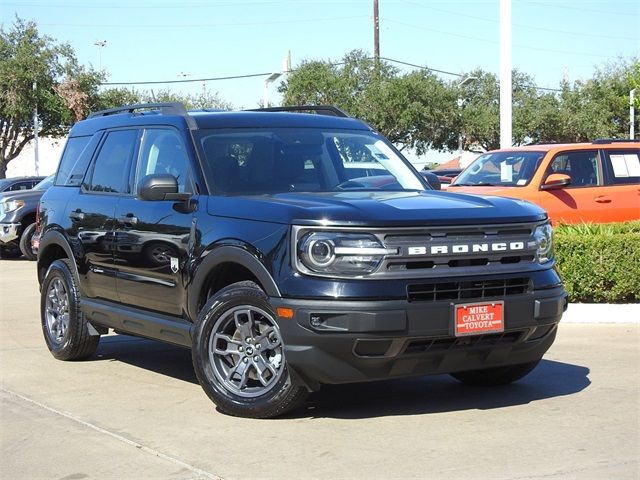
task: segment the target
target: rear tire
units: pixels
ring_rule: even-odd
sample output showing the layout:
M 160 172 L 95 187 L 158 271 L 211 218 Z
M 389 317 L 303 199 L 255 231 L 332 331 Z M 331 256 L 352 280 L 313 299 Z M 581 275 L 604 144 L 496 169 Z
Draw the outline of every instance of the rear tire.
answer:
M 35 222 L 26 227 L 23 232 L 20 238 L 19 247 L 22 253 L 28 260 L 33 261 L 37 260 L 37 255 L 33 253 L 33 250 L 31 244 L 32 238 L 35 232 L 36 226 Z
M 222 289 L 209 299 L 199 314 L 193 338 L 192 356 L 195 373 L 201 386 L 220 411 L 229 415 L 253 418 L 268 418 L 280 415 L 297 407 L 307 396 L 306 388 L 298 384 L 291 375 L 284 356 L 284 349 L 275 314 L 264 293 L 254 282 L 244 281 L 233 284 Z
M 541 359 L 531 362 L 508 366 L 452 373 L 450 375 L 465 384 L 473 386 L 495 386 L 506 385 L 516 381 L 524 377 L 528 374 L 537 366 Z
M 45 275 L 41 291 L 41 323 L 44 336 L 47 346 L 54 357 L 60 360 L 79 360 L 89 358 L 96 350 L 100 339 L 100 335 L 91 335 L 89 331 L 89 325 L 80 311 L 79 292 L 72 270 L 71 262 L 67 259 L 60 259 L 54 261 L 49 267 Z

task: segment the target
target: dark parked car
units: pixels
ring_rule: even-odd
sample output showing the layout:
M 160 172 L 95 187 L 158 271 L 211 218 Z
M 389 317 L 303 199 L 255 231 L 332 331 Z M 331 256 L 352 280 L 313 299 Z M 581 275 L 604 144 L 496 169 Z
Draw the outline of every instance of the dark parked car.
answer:
M 433 170 L 424 169 L 423 172 L 431 173 L 437 176 L 441 183 L 446 184 L 450 184 L 462 171 L 462 169 L 431 169 Z
M 0 193 L 4 192 L 15 191 L 29 190 L 35 187 L 38 183 L 42 181 L 45 177 L 39 176 L 28 176 L 26 177 L 14 177 L 10 178 L 0 179 Z
M 37 275 L 41 288 L 41 320 L 44 339 L 53 356 L 64 361 L 90 357 L 97 350 L 100 336 L 112 330 L 189 347 L 199 384 L 223 413 L 249 417 L 274 417 L 300 405 L 308 392 L 330 384 L 445 373 L 471 385 L 504 385 L 528 375 L 553 343 L 567 298 L 554 264 L 551 229 L 545 211 L 527 202 L 435 191 L 391 143 L 364 123 L 330 107 L 303 107 L 319 114 L 265 111 L 225 112 L 187 112 L 180 103 L 123 107 L 94 114 L 72 127 L 54 183 L 41 200 Z M 379 163 L 385 174 L 351 179 L 347 166 L 355 160 Z
M 36 222 L 36 214 L 38 203 L 43 194 L 53 183 L 54 176 L 52 175 L 43 179 L 31 189 L 27 190 L 8 191 L 0 194 L 0 257 L 11 258 L 19 257 L 23 253 L 28 260 L 36 260 L 36 255 L 31 248 L 31 240 L 35 232 Z

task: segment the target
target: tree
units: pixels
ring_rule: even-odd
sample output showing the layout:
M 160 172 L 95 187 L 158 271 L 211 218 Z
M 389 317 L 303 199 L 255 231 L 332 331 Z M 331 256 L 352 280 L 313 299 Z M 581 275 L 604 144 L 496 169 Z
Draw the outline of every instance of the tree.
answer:
M 358 49 L 345 55 L 341 62 L 317 61 L 303 62 L 278 88 L 283 95 L 283 105 L 314 105 L 329 104 L 337 106 L 353 116 L 365 120 L 394 143 L 424 151 L 428 148 L 444 149 L 450 147 L 454 141 L 454 136 L 447 127 L 453 113 L 453 97 L 441 80 L 431 73 L 419 71 L 401 76 L 397 69 L 384 61 L 377 62 Z
M 143 103 L 174 102 L 183 103 L 188 110 L 193 109 L 216 109 L 229 110 L 233 108 L 231 103 L 221 99 L 217 92 L 206 89 L 196 94 L 186 94 L 165 90 L 161 90 L 156 93 L 152 91 L 138 91 L 132 88 L 124 88 L 109 88 L 102 91 L 98 94 L 92 110 L 100 110 L 118 107 L 119 106 Z
M 34 137 L 33 124 L 33 112 L 37 106 L 40 129 L 39 133 L 44 136 L 59 137 L 66 133 L 70 124 L 86 115 L 91 97 L 97 93 L 97 87 L 102 79 L 102 75 L 92 70 L 87 70 L 78 64 L 70 45 L 56 43 L 51 37 L 39 35 L 35 24 L 17 18 L 11 29 L 7 31 L 0 28 L 0 179 L 5 177 L 8 163 L 19 155 L 22 150 Z
M 607 64 L 602 68 L 597 69 L 593 77 L 585 81 L 577 81 L 572 84 L 563 81 L 561 94 L 560 123 L 561 128 L 558 134 L 559 140 L 572 142 L 581 141 L 591 141 L 597 138 L 627 138 L 629 130 L 629 91 L 640 84 L 640 62 L 636 59 L 629 61 L 621 60 Z

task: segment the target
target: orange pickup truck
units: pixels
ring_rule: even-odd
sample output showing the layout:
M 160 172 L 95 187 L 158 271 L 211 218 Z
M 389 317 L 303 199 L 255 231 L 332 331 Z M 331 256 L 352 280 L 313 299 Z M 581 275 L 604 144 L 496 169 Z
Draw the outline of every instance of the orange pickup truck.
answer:
M 492 151 L 480 156 L 463 171 L 449 187 L 448 191 L 511 197 L 530 201 L 544 208 L 554 224 L 597 223 L 619 222 L 640 219 L 640 141 L 598 140 L 592 143 L 535 145 Z

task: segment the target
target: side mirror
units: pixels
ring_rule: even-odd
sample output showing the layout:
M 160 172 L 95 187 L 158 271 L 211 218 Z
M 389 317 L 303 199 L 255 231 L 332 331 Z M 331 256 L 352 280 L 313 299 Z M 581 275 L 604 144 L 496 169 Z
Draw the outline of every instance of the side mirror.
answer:
M 430 186 L 435 190 L 441 190 L 441 183 L 438 177 L 438 176 L 433 173 L 424 171 L 421 171 L 420 173 Z
M 548 175 L 540 189 L 547 190 L 560 189 L 568 186 L 571 182 L 571 177 L 565 174 L 559 174 L 556 173 Z
M 160 201 L 164 200 L 183 201 L 188 200 L 191 195 L 187 193 L 178 193 L 179 187 L 176 179 L 173 175 L 167 174 L 151 174 L 142 178 L 138 184 L 137 190 L 138 192 L 137 197 L 146 201 Z

